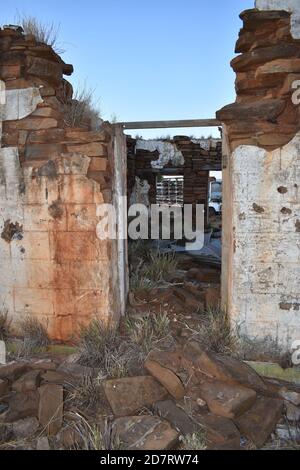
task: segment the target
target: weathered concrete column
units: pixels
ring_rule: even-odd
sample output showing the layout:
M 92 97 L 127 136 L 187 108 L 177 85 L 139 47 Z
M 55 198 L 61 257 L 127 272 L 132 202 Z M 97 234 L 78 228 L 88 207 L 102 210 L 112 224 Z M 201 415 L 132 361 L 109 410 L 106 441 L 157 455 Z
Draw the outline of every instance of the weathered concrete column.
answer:
M 300 339 L 300 134 L 300 107 L 293 99 L 293 83 L 300 78 L 300 2 L 296 0 L 256 0 L 256 9 L 243 12 L 241 16 L 244 22 L 236 48 L 241 54 L 232 61 L 232 66 L 237 74 L 236 87 L 238 98 L 235 104 L 227 106 L 217 113 L 217 117 L 224 122 L 225 135 L 224 196 L 223 270 L 222 279 L 223 304 L 227 308 L 233 325 L 239 325 L 241 332 L 253 341 L 271 337 L 281 351 L 291 351 L 293 341 Z

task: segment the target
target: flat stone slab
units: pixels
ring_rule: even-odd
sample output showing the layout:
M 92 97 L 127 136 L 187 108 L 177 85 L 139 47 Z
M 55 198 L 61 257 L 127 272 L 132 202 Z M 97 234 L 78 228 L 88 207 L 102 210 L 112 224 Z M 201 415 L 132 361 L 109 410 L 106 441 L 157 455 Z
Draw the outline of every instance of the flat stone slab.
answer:
M 165 399 L 168 395 L 167 391 L 151 376 L 137 376 L 139 377 L 134 377 L 119 379 L 105 381 L 103 386 L 106 397 L 112 409 L 115 416 L 129 416 L 140 410 L 141 408 L 150 406 L 156 402 Z
M 10 399 L 8 403 L 10 408 L 1 416 L 1 421 L 10 423 L 30 417 L 36 417 L 38 413 L 39 396 L 37 391 L 29 391 L 31 392 L 19 393 L 15 393 Z
M 195 432 L 199 430 L 199 426 L 193 421 L 183 409 L 176 405 L 175 401 L 169 400 L 156 402 L 153 407 L 154 412 L 167 421 L 176 429 L 183 435 L 193 434 Z
M 266 442 L 276 427 L 283 414 L 283 401 L 279 399 L 275 399 L 266 397 L 259 397 L 253 407 L 240 417 L 234 421 L 241 433 L 241 434 L 249 439 L 260 449 Z
M 39 392 L 40 397 L 38 415 L 40 424 L 46 429 L 49 436 L 53 436 L 57 434 L 60 430 L 62 426 L 63 418 L 63 387 L 60 385 L 51 384 L 47 384 L 40 387 Z
M 264 393 L 268 394 L 268 387 L 260 376 L 247 364 L 233 357 L 225 356 L 202 350 L 199 344 L 193 341 L 186 344 L 184 348 L 184 355 L 193 362 L 195 368 L 198 372 L 206 374 L 207 376 L 230 384 L 243 385 L 258 392 Z
M 241 437 L 239 431 L 235 425 L 230 419 L 219 416 L 209 413 L 200 413 L 194 416 L 195 421 L 199 424 L 206 433 L 206 437 L 207 445 L 208 450 L 239 450 Z
M 161 383 L 174 399 L 179 400 L 183 398 L 185 394 L 185 389 L 181 381 L 177 375 L 169 369 L 162 366 L 157 362 L 149 359 L 145 363 L 145 368 L 153 377 L 157 379 L 157 381 Z
M 168 450 L 175 449 L 179 438 L 179 433 L 173 429 L 168 422 L 164 421 L 157 417 L 151 416 L 134 416 L 130 417 L 118 418 L 113 425 L 113 433 L 120 441 L 123 446 L 128 450 Z
M 198 393 L 200 398 L 204 400 L 211 412 L 219 416 L 222 416 L 226 418 L 233 419 L 239 416 L 249 409 L 255 402 L 257 395 L 255 391 L 245 387 L 241 386 L 228 384 L 217 380 L 213 381 L 204 380 L 197 388 Z

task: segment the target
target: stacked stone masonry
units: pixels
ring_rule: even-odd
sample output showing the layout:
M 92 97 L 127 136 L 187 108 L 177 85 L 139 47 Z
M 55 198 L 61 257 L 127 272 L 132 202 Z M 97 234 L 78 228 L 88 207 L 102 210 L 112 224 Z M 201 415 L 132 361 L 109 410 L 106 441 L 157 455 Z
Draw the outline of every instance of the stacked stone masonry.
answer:
M 168 170 L 172 170 L 173 174 L 184 176 L 184 204 L 204 204 L 207 209 L 209 182 L 209 172 L 214 170 L 219 171 L 222 169 L 222 141 L 217 139 L 195 139 L 185 136 L 176 136 L 172 139 L 154 141 L 162 144 L 166 142 L 170 145 L 174 146 L 176 152 L 180 152 L 184 158 L 180 163 L 170 160 L 159 168 L 155 168 L 155 164 L 159 158 L 159 153 L 137 148 L 137 140 L 130 137 L 127 138 L 128 160 L 127 166 L 128 192 L 128 198 L 130 199 L 135 183 L 135 178 L 137 177 L 148 182 L 150 186 L 149 195 L 149 200 L 151 204 L 156 204 L 156 179 L 159 174 L 168 174 Z
M 52 338 L 63 340 L 71 338 L 82 324 L 97 316 L 107 322 L 114 318 L 114 310 L 111 300 L 114 295 L 116 280 L 111 268 L 114 251 L 113 242 L 100 241 L 96 234 L 98 205 L 111 200 L 112 180 L 112 132 L 110 126 L 104 123 L 99 131 L 92 130 L 92 123 L 87 120 L 78 128 L 67 127 L 65 117 L 72 95 L 72 87 L 62 76 L 72 74 L 73 67 L 64 63 L 51 47 L 37 42 L 33 36 L 25 35 L 19 30 L 8 28 L 0 30 L 1 125 L 0 175 L 0 304 L 13 320 L 17 331 L 19 321 L 30 314 L 45 324 Z
M 300 79 L 300 42 L 296 33 L 296 22 L 290 19 L 296 17 L 296 2 L 283 0 L 271 2 L 275 9 L 266 8 L 266 2 L 257 0 L 257 9 L 245 11 L 241 15 L 244 24 L 235 51 L 241 54 L 232 61 L 232 66 L 237 74 L 236 86 L 237 98 L 236 103 L 227 106 L 216 114 L 224 124 L 224 152 L 228 157 L 228 163 L 223 175 L 224 181 L 223 218 L 227 221 L 223 236 L 223 272 L 222 277 L 223 301 L 230 314 L 234 325 L 239 325 L 240 331 L 253 340 L 261 340 L 268 337 L 282 349 L 291 353 L 294 341 L 300 340 L 300 192 L 300 106 L 292 102 L 293 82 Z

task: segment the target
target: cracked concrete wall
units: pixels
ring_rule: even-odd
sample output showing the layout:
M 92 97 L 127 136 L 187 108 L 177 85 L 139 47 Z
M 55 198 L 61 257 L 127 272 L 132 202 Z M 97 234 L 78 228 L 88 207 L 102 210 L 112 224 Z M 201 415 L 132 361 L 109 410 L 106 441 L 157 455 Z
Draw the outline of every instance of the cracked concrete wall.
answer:
M 230 310 L 233 321 L 241 326 L 241 331 L 250 338 L 262 338 L 270 336 L 289 351 L 294 340 L 299 340 L 300 330 L 300 178 L 300 132 L 289 144 L 271 153 L 253 146 L 241 146 L 232 153 L 233 238 L 232 283 L 230 302 Z
M 225 108 L 218 113 L 224 123 L 224 129 L 223 217 L 226 222 L 223 235 L 222 300 L 230 315 L 233 325 L 238 325 L 242 333 L 252 340 L 270 337 L 285 351 L 291 352 L 293 340 L 300 340 L 300 134 L 297 130 L 300 125 L 299 108 L 291 102 L 291 89 L 286 86 L 281 88 L 281 83 L 271 69 L 262 82 L 257 75 L 244 77 L 245 70 L 237 71 L 237 102 Z M 269 51 L 281 53 L 283 36 L 295 46 L 294 55 L 300 45 L 291 38 L 290 29 L 296 37 L 296 21 L 290 21 L 284 10 L 297 17 L 299 2 L 285 1 L 264 2 L 257 0 L 256 5 L 263 11 L 251 10 L 242 13 L 244 24 L 237 47 L 243 54 L 234 60 L 234 66 L 265 67 L 264 62 L 270 61 Z M 289 112 L 271 120 L 266 109 L 260 116 L 259 107 L 272 98 L 272 94 L 284 100 Z M 288 58 L 283 56 L 281 60 L 286 64 L 290 61 L 292 65 L 279 78 L 290 84 L 297 78 L 293 70 L 299 59 Z M 256 94 L 261 88 L 263 92 L 259 103 Z M 251 81 L 246 88 L 240 84 L 246 79 Z M 239 106 L 248 110 L 243 117 L 239 110 Z M 251 98 L 251 89 L 257 90 Z M 250 144 L 257 141 L 259 146 Z
M 63 63 L 50 47 L 36 42 L 32 37 L 28 38 L 21 33 L 9 28 L 0 31 L 0 51 L 2 60 L 0 69 L 1 101 L 2 130 L 0 154 L 0 304 L 2 310 L 6 310 L 13 321 L 13 327 L 18 333 L 19 321 L 28 316 L 34 316 L 46 326 L 51 337 L 58 340 L 68 340 L 76 334 L 80 325 L 88 323 L 95 316 L 107 324 L 117 320 L 120 312 L 117 286 L 118 270 L 112 267 L 117 263 L 116 241 L 99 241 L 96 231 L 98 221 L 97 208 L 100 204 L 111 201 L 113 172 L 111 168 L 113 134 L 109 125 L 105 123 L 99 131 L 92 131 L 89 123 L 85 123 L 79 128 L 67 127 L 64 122 L 64 107 L 61 97 L 62 86 L 71 88 L 63 78 L 63 73 L 70 73 L 72 67 Z M 17 43 L 19 50 L 15 52 L 14 47 Z

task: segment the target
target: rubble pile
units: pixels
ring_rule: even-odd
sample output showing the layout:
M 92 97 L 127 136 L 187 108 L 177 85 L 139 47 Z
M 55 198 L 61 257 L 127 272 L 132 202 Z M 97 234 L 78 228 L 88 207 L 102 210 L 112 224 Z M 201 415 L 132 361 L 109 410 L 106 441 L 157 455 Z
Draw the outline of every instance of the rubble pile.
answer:
M 299 424 L 300 388 L 272 383 L 262 379 L 252 368 L 235 358 L 204 351 L 197 342 L 189 341 L 184 345 L 165 352 L 157 350 L 151 352 L 138 376 L 103 380 L 103 392 L 107 402 L 102 409 L 99 404 L 92 417 L 87 418 L 97 425 L 106 417 L 111 423 L 112 435 L 124 448 L 132 450 L 153 450 L 180 449 L 182 438 L 201 431 L 205 436 L 205 445 L 207 449 L 221 450 L 246 448 L 249 443 L 259 449 L 269 443 L 272 433 L 284 428 L 284 415 L 291 425 Z M 0 437 L 1 447 L 6 448 L 11 441 L 19 442 L 19 448 L 46 449 L 52 448 L 65 449 L 80 448 L 82 437 L 70 419 L 72 408 L 68 400 L 70 384 L 76 384 L 86 375 L 97 377 L 98 370 L 72 363 L 67 359 L 61 363 L 57 360 L 40 360 L 14 362 L 0 367 Z M 88 411 L 81 410 L 83 416 L 88 417 Z

